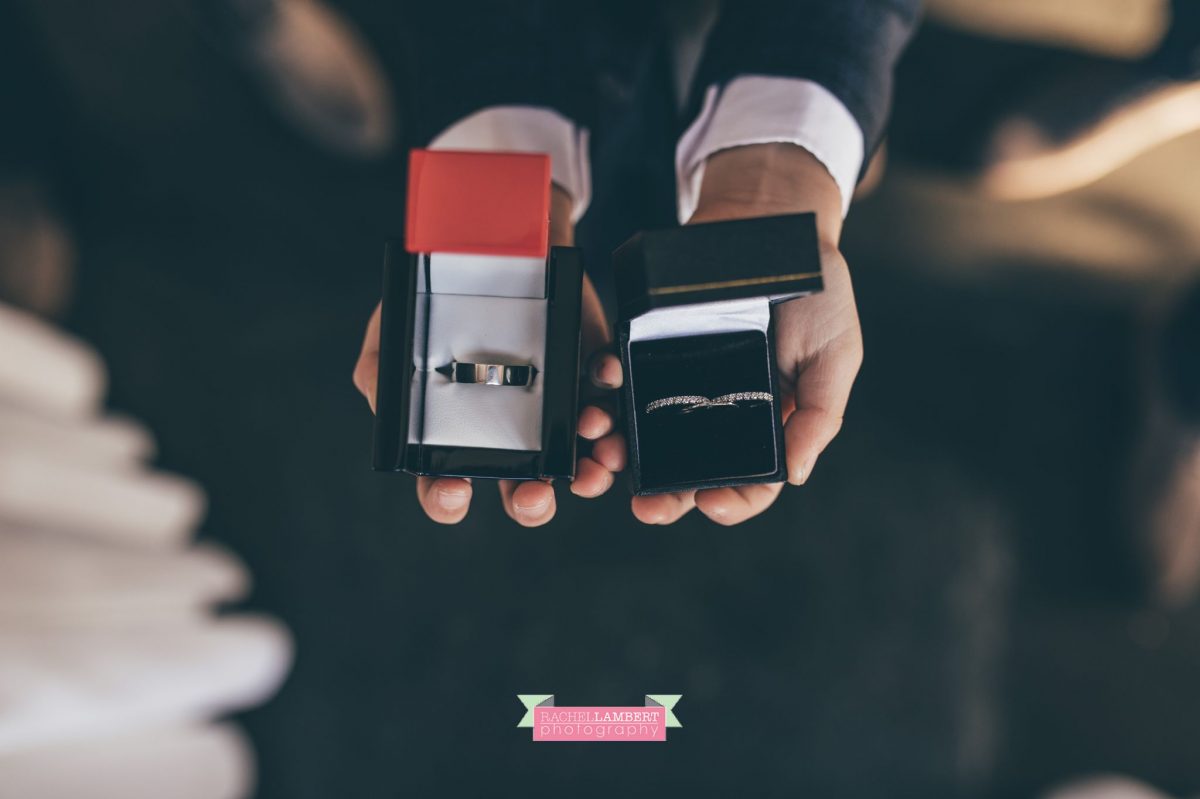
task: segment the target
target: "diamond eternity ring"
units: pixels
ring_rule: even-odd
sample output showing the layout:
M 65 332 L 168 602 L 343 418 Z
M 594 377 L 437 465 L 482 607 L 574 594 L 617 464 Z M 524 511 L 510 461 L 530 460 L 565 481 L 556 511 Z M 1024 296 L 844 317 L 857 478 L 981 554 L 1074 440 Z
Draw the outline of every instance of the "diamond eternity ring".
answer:
M 677 408 L 679 413 L 687 413 L 704 408 L 749 406 L 773 402 L 774 397 L 770 392 L 758 391 L 734 392 L 711 398 L 698 395 L 682 395 L 663 398 L 655 400 L 647 404 L 644 412 L 649 413 L 668 408 Z

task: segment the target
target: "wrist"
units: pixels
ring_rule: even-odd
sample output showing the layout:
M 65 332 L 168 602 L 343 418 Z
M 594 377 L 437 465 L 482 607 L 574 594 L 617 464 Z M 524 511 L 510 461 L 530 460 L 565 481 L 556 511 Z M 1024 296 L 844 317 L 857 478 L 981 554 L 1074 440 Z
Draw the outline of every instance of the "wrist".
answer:
M 571 219 L 574 203 L 572 196 L 563 187 L 556 183 L 551 183 L 550 201 L 549 243 L 553 246 L 574 246 L 574 227 Z
M 818 231 L 822 241 L 836 245 L 842 227 L 842 198 L 838 185 L 824 165 L 808 150 L 791 143 L 766 143 L 729 148 L 715 153 L 707 159 L 696 211 L 689 222 L 698 222 L 793 213 L 816 212 Z

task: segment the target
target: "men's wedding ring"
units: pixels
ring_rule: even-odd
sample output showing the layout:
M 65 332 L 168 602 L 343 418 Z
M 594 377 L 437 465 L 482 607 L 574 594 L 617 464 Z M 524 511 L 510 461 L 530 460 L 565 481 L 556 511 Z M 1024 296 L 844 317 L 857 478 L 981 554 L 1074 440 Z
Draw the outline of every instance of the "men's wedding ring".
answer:
M 711 398 L 699 395 L 683 395 L 667 397 L 655 400 L 647 404 L 644 412 L 649 413 L 674 407 L 679 413 L 687 413 L 701 409 L 719 407 L 736 407 L 751 406 L 773 402 L 774 397 L 770 392 L 758 391 L 730 393 Z
M 519 365 L 472 363 L 454 361 L 447 365 L 436 369 L 440 373 L 447 375 L 452 382 L 496 386 L 505 386 L 526 387 L 531 385 L 538 371 L 532 364 Z

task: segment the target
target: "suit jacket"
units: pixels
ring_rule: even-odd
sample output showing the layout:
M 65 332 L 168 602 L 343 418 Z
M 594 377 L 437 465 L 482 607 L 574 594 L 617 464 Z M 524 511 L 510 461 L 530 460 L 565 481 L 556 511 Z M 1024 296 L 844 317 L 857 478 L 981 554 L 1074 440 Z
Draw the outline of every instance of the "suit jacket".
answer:
M 534 105 L 552 108 L 583 125 L 593 125 L 605 92 L 621 91 L 621 74 L 641 48 L 663 45 L 666 36 L 655 2 L 624 0 L 569 2 L 565 0 L 441 0 L 410 7 L 405 51 L 406 71 L 402 102 L 412 144 L 422 144 L 455 121 L 479 109 L 495 105 Z M 894 67 L 916 24 L 920 0 L 733 0 L 722 5 L 697 71 L 684 120 L 695 116 L 704 88 L 750 74 L 809 79 L 827 88 L 848 108 L 862 129 L 868 155 L 879 144 L 888 115 Z

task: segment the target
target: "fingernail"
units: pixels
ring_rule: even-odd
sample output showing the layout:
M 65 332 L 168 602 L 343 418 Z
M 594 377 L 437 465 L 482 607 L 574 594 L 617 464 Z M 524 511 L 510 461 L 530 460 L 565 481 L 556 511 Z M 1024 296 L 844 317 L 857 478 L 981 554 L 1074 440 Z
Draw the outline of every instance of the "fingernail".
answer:
M 605 479 L 602 485 L 597 489 L 591 493 L 587 494 L 585 498 L 595 498 L 600 496 L 607 492 L 612 487 L 614 479 L 613 473 L 605 473 Z
M 524 505 L 514 502 L 514 510 L 519 515 L 532 518 L 541 516 L 549 506 L 549 500 L 548 498 L 534 504 Z
M 616 383 L 606 380 L 603 376 L 603 367 L 606 362 L 604 359 L 600 359 L 591 367 L 591 378 L 593 383 L 599 387 L 609 389 L 616 388 Z
M 453 511 L 461 509 L 468 504 L 470 497 L 465 491 L 457 491 L 442 489 L 438 489 L 438 504 L 443 510 Z
M 791 481 L 795 485 L 801 485 L 805 484 L 810 475 L 815 463 L 815 458 L 811 458 L 803 463 L 800 469 Z
M 639 520 L 648 525 L 659 525 L 664 523 L 666 518 L 665 514 L 661 512 L 653 512 L 640 517 Z

